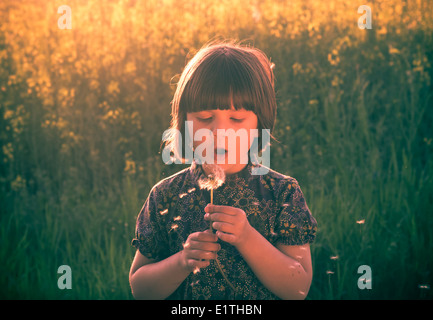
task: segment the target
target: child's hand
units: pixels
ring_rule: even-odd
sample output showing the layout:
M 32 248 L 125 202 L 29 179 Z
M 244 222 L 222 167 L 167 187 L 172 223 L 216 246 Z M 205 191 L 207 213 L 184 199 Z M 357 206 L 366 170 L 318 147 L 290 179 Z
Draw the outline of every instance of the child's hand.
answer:
M 196 232 L 189 235 L 184 245 L 181 256 L 181 262 L 184 267 L 190 271 L 196 271 L 199 269 L 207 267 L 210 263 L 210 259 L 216 259 L 217 253 L 221 248 L 220 244 L 217 243 L 218 237 L 209 230 L 202 232 Z
M 212 226 L 213 229 L 217 230 L 216 235 L 222 240 L 236 246 L 240 245 L 246 240 L 248 235 L 252 228 L 246 216 L 246 213 L 242 209 L 229 206 L 221 206 L 208 204 L 205 208 L 206 215 L 205 213 L 204 219 L 208 221 L 213 221 Z

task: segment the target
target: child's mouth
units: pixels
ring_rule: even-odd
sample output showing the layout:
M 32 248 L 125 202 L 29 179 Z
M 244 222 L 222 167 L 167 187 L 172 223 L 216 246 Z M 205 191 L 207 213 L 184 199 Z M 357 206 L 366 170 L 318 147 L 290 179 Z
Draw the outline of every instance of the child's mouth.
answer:
M 227 152 L 228 151 L 222 148 L 218 148 L 214 150 L 214 153 L 218 155 L 223 154 L 221 155 L 225 155 Z
M 225 163 L 225 159 L 227 154 L 227 150 L 226 150 L 222 148 L 218 148 L 214 150 L 214 158 L 216 161 L 216 163 L 221 163 L 221 164 Z

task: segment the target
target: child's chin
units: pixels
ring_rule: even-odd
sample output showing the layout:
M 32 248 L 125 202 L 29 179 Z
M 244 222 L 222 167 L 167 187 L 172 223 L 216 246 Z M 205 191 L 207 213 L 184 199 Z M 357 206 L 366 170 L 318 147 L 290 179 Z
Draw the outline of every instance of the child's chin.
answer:
M 235 164 L 222 164 L 214 163 L 217 165 L 223 170 L 224 170 L 225 174 L 231 174 L 235 172 L 239 171 L 240 167 L 244 166 L 245 165 Z

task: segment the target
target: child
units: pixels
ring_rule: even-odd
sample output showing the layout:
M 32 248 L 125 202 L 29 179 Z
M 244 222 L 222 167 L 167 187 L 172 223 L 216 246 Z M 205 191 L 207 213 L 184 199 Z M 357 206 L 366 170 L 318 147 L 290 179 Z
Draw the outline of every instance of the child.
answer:
M 253 160 L 248 148 L 248 163 L 241 161 L 246 154 L 240 154 L 244 142 L 235 141 L 236 163 L 227 162 L 227 143 L 220 139 L 214 148 L 216 152 L 215 160 L 225 172 L 225 182 L 213 192 L 213 205 L 210 204 L 210 192 L 199 187 L 198 181 L 210 173 L 208 164 L 194 158 L 190 167 L 162 180 L 153 187 L 137 218 L 136 234 L 132 242 L 137 249 L 130 271 L 130 282 L 133 295 L 139 299 L 305 299 L 312 281 L 312 264 L 309 244 L 315 239 L 317 224 L 307 205 L 297 180 L 268 168 L 267 173 L 262 175 L 252 174 L 252 169 L 263 165 Z M 171 130 L 185 133 L 185 121 L 192 121 L 192 136 L 200 129 L 207 129 L 216 134 L 218 129 L 251 130 L 258 129 L 258 146 L 262 145 L 262 129 L 273 129 L 276 117 L 276 104 L 272 65 L 261 50 L 232 43 L 215 43 L 203 47 L 187 64 L 179 80 L 172 104 Z M 185 162 L 174 134 L 169 142 L 174 154 Z M 193 149 L 206 142 L 193 140 Z M 249 137 L 247 143 L 250 148 L 252 143 Z M 225 158 L 225 164 L 221 164 L 220 158 Z M 214 231 L 210 231 L 210 223 Z

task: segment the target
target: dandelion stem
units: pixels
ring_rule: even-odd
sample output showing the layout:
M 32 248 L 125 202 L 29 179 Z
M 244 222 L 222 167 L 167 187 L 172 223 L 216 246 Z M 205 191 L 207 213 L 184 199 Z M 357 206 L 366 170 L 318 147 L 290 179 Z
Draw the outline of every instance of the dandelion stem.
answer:
M 226 282 L 227 282 L 233 291 L 236 292 L 236 288 L 233 285 L 228 279 L 224 272 L 223 271 L 219 261 L 217 257 L 216 260 L 216 261 L 218 268 Z
M 201 189 L 206 189 L 210 191 L 210 204 L 213 205 L 213 190 L 218 188 L 224 183 L 225 179 L 225 175 L 224 171 L 218 166 L 211 166 L 212 173 L 203 178 L 200 178 L 198 182 Z M 228 284 L 236 295 L 236 290 L 232 283 L 228 279 L 222 268 L 217 256 L 215 260 L 218 269 L 224 279 Z M 210 221 L 209 226 L 209 230 L 213 233 L 212 221 Z
M 228 284 L 235 293 L 236 291 L 236 290 L 232 283 L 229 281 L 224 271 L 223 270 L 221 265 L 217 257 L 215 259 L 218 269 L 222 275 L 224 279 Z M 213 204 L 213 189 L 210 190 L 211 204 Z M 212 225 L 212 221 L 210 221 L 210 230 L 213 231 Z

